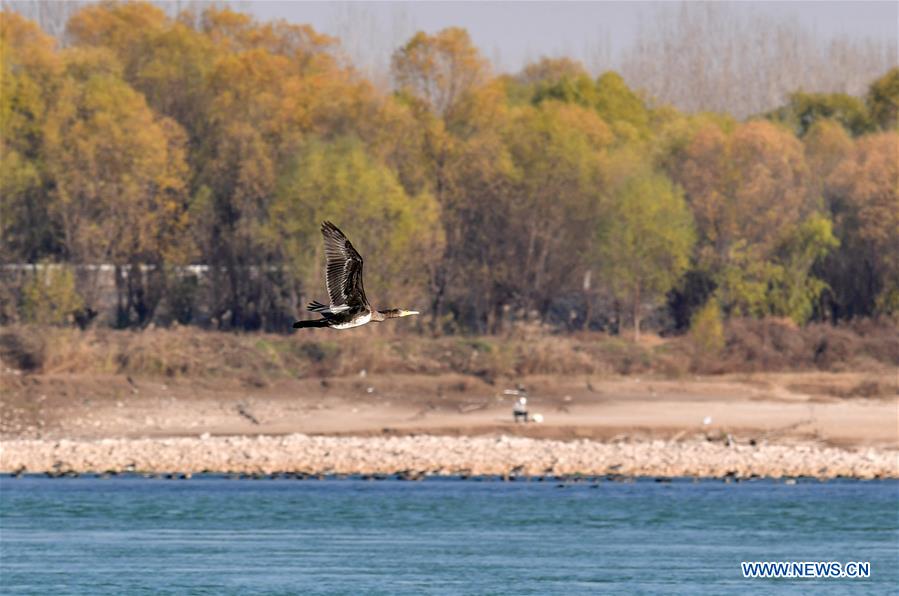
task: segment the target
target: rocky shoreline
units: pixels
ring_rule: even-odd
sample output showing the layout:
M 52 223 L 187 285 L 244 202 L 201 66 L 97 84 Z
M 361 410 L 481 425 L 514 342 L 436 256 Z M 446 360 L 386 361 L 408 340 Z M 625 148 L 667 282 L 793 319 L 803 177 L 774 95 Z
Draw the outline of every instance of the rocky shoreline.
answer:
M 427 475 L 520 477 L 602 475 L 717 478 L 780 477 L 855 478 L 899 478 L 899 450 L 876 448 L 848 450 L 811 443 L 777 444 L 756 444 L 698 440 L 625 442 L 559 441 L 511 437 L 458 437 L 421 435 L 394 437 L 342 437 L 293 434 L 282 436 L 239 436 L 148 439 L 58 440 L 10 440 L 0 443 L 0 471 L 7 473 L 46 473 L 52 475 L 79 473 L 118 473 L 127 472 L 182 475 L 206 472 L 241 474 L 370 475 L 397 475 L 414 478 Z

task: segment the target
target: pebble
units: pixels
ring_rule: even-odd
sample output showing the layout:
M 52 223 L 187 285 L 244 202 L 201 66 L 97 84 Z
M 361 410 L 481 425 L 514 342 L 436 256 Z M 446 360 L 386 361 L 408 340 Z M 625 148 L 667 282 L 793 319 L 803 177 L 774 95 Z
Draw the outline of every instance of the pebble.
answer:
M 518 477 L 529 478 L 582 476 L 624 478 L 638 476 L 656 477 L 737 478 L 764 477 L 793 479 L 797 477 L 899 478 L 899 450 L 888 448 L 868 448 L 858 451 L 814 444 L 726 444 L 701 440 L 612 442 L 543 440 L 519 437 L 455 437 L 441 436 L 333 437 L 296 434 L 284 436 L 211 436 L 206 433 L 198 437 L 178 438 L 76 440 L 7 440 L 0 445 L 0 472 L 100 473 L 133 472 L 161 475 L 210 472 L 256 476 L 280 473 L 313 476 L 347 474 L 376 476 L 399 475 L 412 481 L 431 475 Z

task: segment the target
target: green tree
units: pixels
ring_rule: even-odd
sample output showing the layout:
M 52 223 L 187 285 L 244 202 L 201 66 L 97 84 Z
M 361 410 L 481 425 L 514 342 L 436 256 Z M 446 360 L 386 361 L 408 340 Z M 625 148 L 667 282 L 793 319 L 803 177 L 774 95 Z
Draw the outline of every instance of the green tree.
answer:
M 866 99 L 867 106 L 873 121 L 884 131 L 896 130 L 899 125 L 897 118 L 899 111 L 899 68 L 893 68 L 882 77 L 873 82 L 870 86 Z
M 693 316 L 690 327 L 690 338 L 697 353 L 696 357 L 715 357 L 725 348 L 725 338 L 722 312 L 716 299 L 712 298 L 705 303 Z
M 538 104 L 547 100 L 553 100 L 568 103 L 576 104 L 587 107 L 595 107 L 599 100 L 595 82 L 587 75 L 583 73 L 578 75 L 566 75 L 559 78 L 540 81 L 535 84 L 532 93 L 532 102 Z
M 803 137 L 807 133 L 814 123 L 822 119 L 830 119 L 838 122 L 855 136 L 861 135 L 874 129 L 866 104 L 859 98 L 844 93 L 810 93 L 799 92 L 791 94 L 788 104 L 768 114 L 770 119 L 784 123 L 796 132 L 796 136 Z
M 577 283 L 577 273 L 586 267 L 584 245 L 588 244 L 599 213 L 599 193 L 601 181 L 601 153 L 612 143 L 612 134 L 607 125 L 589 108 L 549 101 L 534 108 L 529 107 L 520 109 L 507 133 L 506 140 L 515 175 L 506 195 L 507 217 L 487 237 L 505 236 L 510 246 L 508 269 L 508 286 L 523 308 L 546 313 L 553 297 Z
M 827 283 L 815 274 L 816 268 L 830 252 L 839 246 L 839 240 L 833 235 L 831 221 L 821 214 L 814 214 L 795 228 L 790 235 L 783 240 L 772 258 L 761 259 L 742 241 L 732 247 L 729 261 L 718 274 L 717 298 L 727 305 L 732 315 L 761 317 L 768 316 L 788 317 L 800 325 L 806 323 L 819 306 L 819 299 L 828 287 Z
M 692 219 L 681 192 L 663 175 L 638 169 L 623 180 L 608 196 L 609 203 L 603 227 L 600 255 L 604 275 L 615 297 L 630 306 L 635 340 L 639 339 L 641 316 L 646 305 L 658 303 L 686 271 L 695 237 Z
M 595 106 L 600 116 L 606 121 L 610 123 L 617 136 L 627 141 L 633 141 L 649 138 L 650 113 L 641 97 L 629 88 L 622 77 L 618 73 L 610 71 L 603 74 L 596 81 L 596 101 Z
M 593 108 L 610 127 L 619 141 L 623 143 L 646 141 L 651 136 L 650 125 L 652 114 L 641 97 L 629 88 L 623 79 L 618 73 L 610 71 L 603 74 L 594 82 L 583 71 L 579 71 L 572 65 L 564 61 L 560 63 L 539 63 L 530 70 L 526 69 L 522 76 L 529 79 L 539 75 L 544 77 L 532 83 L 532 102 L 538 104 L 548 99 Z
M 324 220 L 332 220 L 352 238 L 356 247 L 366 259 L 365 282 L 369 297 L 383 307 L 389 302 L 420 300 L 424 298 L 428 269 L 433 259 L 441 255 L 440 246 L 439 206 L 429 194 L 408 197 L 395 174 L 386 167 L 373 161 L 360 141 L 349 137 L 330 141 L 311 140 L 306 143 L 293 164 L 281 180 L 276 198 L 270 206 L 265 231 L 267 246 L 289 273 L 293 289 L 301 304 L 321 294 L 321 246 L 318 224 Z
M 76 289 L 74 273 L 70 267 L 44 262 L 34 269 L 33 278 L 25 285 L 23 293 L 23 303 L 24 319 L 29 322 L 45 325 L 62 325 L 70 322 L 74 314 L 84 306 L 81 298 Z
M 768 290 L 769 314 L 788 317 L 799 324 L 803 324 L 811 318 L 819 304 L 819 300 L 828 285 L 814 273 L 817 265 L 832 251 L 839 246 L 839 241 L 833 234 L 831 221 L 822 214 L 814 214 L 799 225 L 794 233 L 784 241 L 779 250 L 779 271 Z

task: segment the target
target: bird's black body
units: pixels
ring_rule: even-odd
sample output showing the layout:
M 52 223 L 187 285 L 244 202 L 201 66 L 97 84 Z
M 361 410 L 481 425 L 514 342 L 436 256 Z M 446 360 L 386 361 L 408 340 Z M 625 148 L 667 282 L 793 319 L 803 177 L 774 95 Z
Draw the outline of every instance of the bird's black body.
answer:
M 365 295 L 362 279 L 363 259 L 343 233 L 331 222 L 326 221 L 322 223 L 321 230 L 324 240 L 326 260 L 326 285 L 330 300 L 330 306 L 314 301 L 308 305 L 306 309 L 320 314 L 323 318 L 316 320 L 295 322 L 293 328 L 324 327 L 344 329 L 363 325 L 371 321 L 379 322 L 389 318 L 396 318 L 419 313 L 397 309 L 378 311 L 372 309 Z
M 329 327 L 330 325 L 328 320 L 323 318 L 324 319 L 298 321 L 293 324 L 293 328 L 304 328 L 325 327 Z

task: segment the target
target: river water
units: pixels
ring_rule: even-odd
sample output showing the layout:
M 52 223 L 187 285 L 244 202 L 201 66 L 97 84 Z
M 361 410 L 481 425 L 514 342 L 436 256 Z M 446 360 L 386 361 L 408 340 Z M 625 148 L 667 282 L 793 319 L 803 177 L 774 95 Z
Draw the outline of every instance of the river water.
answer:
M 345 479 L 235 479 L 205 475 L 187 480 L 155 479 L 133 475 L 108 478 L 3 477 L 0 481 L 0 590 L 5 594 L 377 594 L 721 593 L 733 590 L 808 593 L 892 593 L 899 584 L 899 481 L 799 481 L 795 484 L 766 480 L 735 483 L 681 480 L 670 482 L 597 480 L 577 482 L 430 478 L 420 481 Z M 820 561 L 871 561 L 869 579 L 743 579 L 740 561 Z

